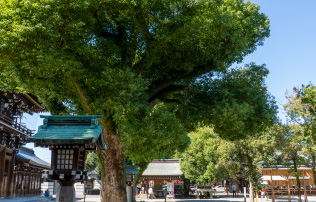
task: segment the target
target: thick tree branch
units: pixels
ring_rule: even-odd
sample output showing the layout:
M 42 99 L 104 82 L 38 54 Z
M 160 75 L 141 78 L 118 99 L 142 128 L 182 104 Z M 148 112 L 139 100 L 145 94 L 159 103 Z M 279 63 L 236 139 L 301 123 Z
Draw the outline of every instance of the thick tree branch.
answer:
M 104 31 L 100 31 L 102 32 L 97 33 L 97 35 L 103 38 L 107 38 L 105 39 L 111 38 L 115 40 L 117 42 L 120 40 L 118 36 L 120 36 L 118 34 L 114 34 L 109 32 Z
M 72 78 L 74 84 L 77 92 L 81 101 L 83 105 L 83 107 L 85 107 L 88 112 L 93 115 L 95 114 L 93 110 L 90 107 L 87 99 L 85 94 L 74 78 Z
M 177 82 L 184 81 L 182 80 L 188 79 L 192 79 L 197 77 L 203 74 L 205 74 L 213 70 L 215 71 L 220 69 L 214 64 L 214 62 L 213 61 L 209 61 L 203 65 L 196 66 L 196 67 L 190 72 L 183 70 L 175 70 L 173 69 L 169 71 L 171 72 L 165 73 L 163 74 L 167 76 L 165 76 L 160 78 L 153 82 L 152 83 L 149 87 L 147 92 L 148 92 L 149 97 L 151 98 L 160 91 L 173 85 Z
M 160 99 L 165 98 L 170 94 L 177 91 L 181 91 L 185 89 L 185 86 L 181 85 L 171 85 L 159 91 L 155 94 L 148 100 L 150 103 L 156 99 Z

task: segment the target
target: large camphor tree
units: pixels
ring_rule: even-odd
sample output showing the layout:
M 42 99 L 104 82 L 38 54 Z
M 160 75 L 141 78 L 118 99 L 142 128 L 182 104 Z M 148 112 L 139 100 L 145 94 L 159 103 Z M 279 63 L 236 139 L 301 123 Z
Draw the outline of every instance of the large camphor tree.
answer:
M 199 125 L 214 123 L 218 126 L 214 130 L 224 137 L 243 135 L 237 131 L 243 127 L 255 132 L 257 128 L 263 127 L 268 118 L 269 103 L 261 105 L 251 101 L 251 94 L 235 94 L 231 97 L 226 96 L 226 90 L 219 93 L 208 79 L 217 73 L 225 71 L 233 62 L 241 62 L 244 56 L 254 51 L 269 34 L 269 22 L 266 16 L 259 12 L 259 6 L 242 0 L 164 0 L 158 1 L 148 0 L 20 0 L 0 0 L 0 85 L 3 90 L 31 93 L 37 95 L 46 107 L 54 114 L 102 114 L 103 118 L 98 121 L 104 128 L 104 138 L 108 146 L 107 150 L 99 153 L 102 180 L 101 201 L 126 201 L 125 186 L 125 161 L 126 155 L 143 170 L 152 159 L 165 157 L 177 150 L 182 151 L 188 143 L 187 131 Z M 260 72 L 262 68 L 252 65 L 251 70 Z M 231 85 L 229 90 L 239 90 Z

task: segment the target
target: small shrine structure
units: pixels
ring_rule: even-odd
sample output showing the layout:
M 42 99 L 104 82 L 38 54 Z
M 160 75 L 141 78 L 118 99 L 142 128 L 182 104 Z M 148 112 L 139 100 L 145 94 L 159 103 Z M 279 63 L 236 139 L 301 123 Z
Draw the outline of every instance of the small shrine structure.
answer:
M 172 189 L 172 191 L 168 191 L 168 197 L 177 197 L 174 195 L 181 195 L 181 191 L 180 190 L 182 186 L 183 188 L 183 173 L 181 170 L 181 164 L 180 166 L 181 159 L 156 159 L 149 163 L 149 164 L 147 168 L 143 173 L 141 178 L 144 183 L 145 187 L 144 188 L 145 194 L 146 192 L 145 197 L 148 192 L 149 187 L 153 187 L 155 197 L 164 197 L 163 187 L 167 185 L 167 184 L 172 182 L 174 186 Z
M 87 178 L 86 172 L 84 172 L 84 164 L 87 151 L 101 150 L 105 150 L 107 147 L 103 138 L 102 127 L 98 123 L 98 118 L 103 117 L 99 115 L 73 116 L 69 115 L 63 116 L 42 116 L 40 117 L 44 119 L 43 125 L 39 126 L 38 131 L 35 135 L 27 138 L 28 142 L 34 142 L 36 146 L 47 147 L 52 151 L 51 168 L 48 172 L 48 179 L 59 181 L 60 186 L 57 192 L 56 199 L 57 202 L 68 202 L 75 201 L 75 192 L 74 183 L 80 181 L 85 181 Z

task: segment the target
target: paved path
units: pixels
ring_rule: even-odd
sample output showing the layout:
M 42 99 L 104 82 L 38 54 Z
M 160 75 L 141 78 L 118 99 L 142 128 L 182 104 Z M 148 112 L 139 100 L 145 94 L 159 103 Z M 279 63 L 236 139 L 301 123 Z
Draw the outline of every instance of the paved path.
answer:
M 237 198 L 229 198 L 222 196 L 219 197 L 221 198 L 207 199 L 167 199 L 167 202 L 219 202 L 227 202 L 231 201 L 238 202 L 242 202 L 245 200 L 241 197 Z M 56 198 L 49 199 L 43 196 L 36 196 L 34 197 L 15 197 L 11 199 L 0 199 L 0 202 L 54 202 Z M 99 195 L 87 195 L 85 201 L 88 202 L 99 202 Z M 163 202 L 166 200 L 162 199 L 155 199 L 151 200 L 145 199 L 137 199 L 137 202 Z M 284 198 L 278 198 L 274 201 L 279 202 L 288 202 L 287 197 L 282 197 Z M 309 196 L 308 198 L 308 202 L 316 202 L 316 196 Z M 84 200 L 83 196 L 80 196 L 76 198 L 76 202 L 84 202 Z M 267 200 L 263 200 L 259 199 L 259 202 L 272 202 L 272 200 L 271 199 Z M 292 197 L 292 202 L 298 202 L 297 197 Z M 247 202 L 250 202 L 249 198 L 247 198 Z

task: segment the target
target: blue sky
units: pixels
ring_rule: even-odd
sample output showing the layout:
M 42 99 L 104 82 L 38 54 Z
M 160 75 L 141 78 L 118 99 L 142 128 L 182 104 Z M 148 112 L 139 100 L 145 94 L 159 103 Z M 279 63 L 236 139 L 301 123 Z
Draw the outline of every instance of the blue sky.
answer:
M 266 39 L 263 46 L 258 47 L 256 51 L 244 59 L 244 63 L 254 62 L 258 64 L 266 64 L 266 67 L 269 69 L 270 73 L 266 81 L 266 83 L 271 94 L 275 97 L 279 107 L 279 115 L 282 120 L 285 121 L 285 116 L 282 105 L 286 103 L 285 94 L 287 89 L 290 93 L 294 87 L 308 84 L 310 82 L 315 84 L 316 68 L 315 62 L 316 58 L 316 10 L 316 0 L 304 0 L 300 1 L 292 0 L 252 0 L 250 1 L 257 4 L 261 7 L 260 11 L 266 14 L 270 21 L 270 37 Z
M 260 5 L 261 9 L 260 11 L 266 14 L 270 20 L 270 37 L 266 39 L 263 46 L 258 47 L 256 51 L 244 59 L 244 63 L 254 62 L 258 64 L 265 64 L 270 71 L 266 83 L 271 94 L 275 97 L 279 107 L 279 117 L 285 121 L 285 116 L 282 105 L 286 103 L 285 94 L 287 89 L 290 93 L 294 86 L 300 86 L 311 82 L 315 85 L 316 69 L 316 20 L 316 0 L 304 0 L 300 1 L 294 0 L 250 0 L 254 3 Z M 36 129 L 38 125 L 42 124 L 42 120 L 38 118 L 39 114 L 32 117 L 27 115 L 23 120 L 31 129 Z M 50 162 L 50 153 L 48 149 L 35 148 L 35 153 L 44 160 Z M 33 147 L 33 144 L 28 144 L 27 147 Z M 243 65 L 238 63 L 238 66 Z

